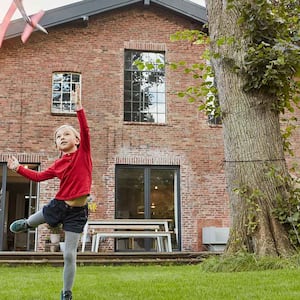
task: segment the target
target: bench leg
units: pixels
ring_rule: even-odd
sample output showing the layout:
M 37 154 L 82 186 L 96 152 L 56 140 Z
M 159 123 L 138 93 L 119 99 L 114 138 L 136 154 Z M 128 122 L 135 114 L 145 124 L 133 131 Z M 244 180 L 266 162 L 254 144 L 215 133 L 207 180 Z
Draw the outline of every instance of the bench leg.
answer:
M 84 227 L 82 238 L 83 239 L 82 246 L 82 250 L 80 251 L 84 252 L 85 250 L 86 241 L 88 230 L 88 223 L 86 223 Z
M 157 237 L 157 251 L 159 252 L 163 252 L 163 244 L 162 237 Z
M 135 247 L 135 239 L 133 238 L 128 238 L 128 247 L 130 250 L 130 247 L 133 251 Z M 125 246 L 126 248 L 126 245 Z
M 172 245 L 170 233 L 167 237 L 166 242 L 166 248 L 168 252 L 172 252 Z
M 94 252 L 98 252 L 99 245 L 99 241 L 98 234 L 94 234 L 92 238 L 92 244 L 91 251 Z

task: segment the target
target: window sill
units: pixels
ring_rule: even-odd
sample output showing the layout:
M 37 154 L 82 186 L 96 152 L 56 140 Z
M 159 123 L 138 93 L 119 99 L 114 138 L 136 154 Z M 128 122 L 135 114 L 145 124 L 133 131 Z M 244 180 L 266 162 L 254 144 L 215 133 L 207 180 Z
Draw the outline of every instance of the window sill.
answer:
M 76 112 L 51 112 L 51 115 L 56 116 L 76 116 Z
M 144 126 L 168 126 L 168 124 L 166 123 L 162 123 L 146 122 L 136 122 L 124 121 L 123 124 L 126 125 Z

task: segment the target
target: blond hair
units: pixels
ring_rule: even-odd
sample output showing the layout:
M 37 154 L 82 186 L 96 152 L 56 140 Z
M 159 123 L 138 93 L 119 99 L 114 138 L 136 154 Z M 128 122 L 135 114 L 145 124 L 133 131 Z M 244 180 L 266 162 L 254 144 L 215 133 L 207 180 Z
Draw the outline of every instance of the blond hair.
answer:
M 56 136 L 58 131 L 62 129 L 70 129 L 74 134 L 77 139 L 78 137 L 79 142 L 80 140 L 80 134 L 73 126 L 69 125 L 63 125 L 59 127 L 55 130 L 54 137 L 55 145 L 56 143 Z

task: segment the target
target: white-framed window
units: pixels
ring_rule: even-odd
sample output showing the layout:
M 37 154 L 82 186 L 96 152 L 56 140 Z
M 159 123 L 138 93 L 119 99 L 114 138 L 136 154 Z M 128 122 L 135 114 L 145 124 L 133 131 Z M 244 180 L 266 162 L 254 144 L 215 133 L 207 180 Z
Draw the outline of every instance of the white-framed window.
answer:
M 51 112 L 61 114 L 71 113 L 75 113 L 75 104 L 72 99 L 71 95 L 72 91 L 74 91 L 76 86 L 79 85 L 81 86 L 81 74 L 76 72 L 54 72 L 52 75 L 52 95 Z
M 156 52 L 132 50 L 125 50 L 124 89 L 124 121 L 135 122 L 162 123 L 166 123 L 166 108 L 165 85 L 165 71 L 164 67 L 165 61 L 165 56 L 164 52 Z M 140 60 L 144 65 L 143 69 L 138 68 L 136 64 Z

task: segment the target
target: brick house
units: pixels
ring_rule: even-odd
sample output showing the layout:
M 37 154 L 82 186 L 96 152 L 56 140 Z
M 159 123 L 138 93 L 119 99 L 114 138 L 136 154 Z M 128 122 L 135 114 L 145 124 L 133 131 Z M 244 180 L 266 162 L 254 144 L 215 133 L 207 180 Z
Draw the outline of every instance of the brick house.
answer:
M 177 92 L 194 83 L 180 71 L 174 71 L 167 67 L 163 70 L 157 66 L 151 70 L 137 70 L 133 62 L 138 58 L 156 64 L 158 59 L 164 62 L 183 60 L 194 63 L 203 51 L 202 46 L 192 46 L 185 42 L 170 42 L 170 34 L 183 29 L 202 29 L 206 19 L 206 9 L 189 1 L 116 1 L 88 0 L 47 11 L 41 22 L 50 34 L 34 32 L 26 43 L 22 44 L 20 37 L 24 24 L 23 20 L 14 21 L 8 30 L 0 52 L 0 101 L 1 105 L 0 150 L 0 168 L 2 176 L 2 190 L 0 218 L 0 250 L 44 250 L 48 228 L 44 225 L 27 234 L 12 235 L 9 230 L 9 224 L 16 219 L 28 216 L 52 199 L 58 186 L 58 180 L 50 180 L 36 184 L 10 171 L 6 166 L 7 157 L 11 154 L 17 156 L 20 162 L 35 170 L 43 170 L 58 157 L 53 138 L 55 127 L 67 123 L 78 126 L 69 93 L 77 83 L 81 85 L 83 103 L 88 119 L 92 140 L 93 170 L 92 199 L 97 205 L 96 211 L 91 213 L 90 219 L 113 218 L 170 218 L 173 231 L 173 247 L 175 251 L 202 251 L 202 228 L 208 226 L 229 227 L 228 197 L 226 192 L 223 168 L 223 146 L 221 126 L 211 125 L 205 115 L 197 110 L 197 103 L 191 104 L 177 96 Z M 149 250 L 149 246 L 140 243 L 141 250 Z M 128 250 L 120 243 L 115 249 Z

